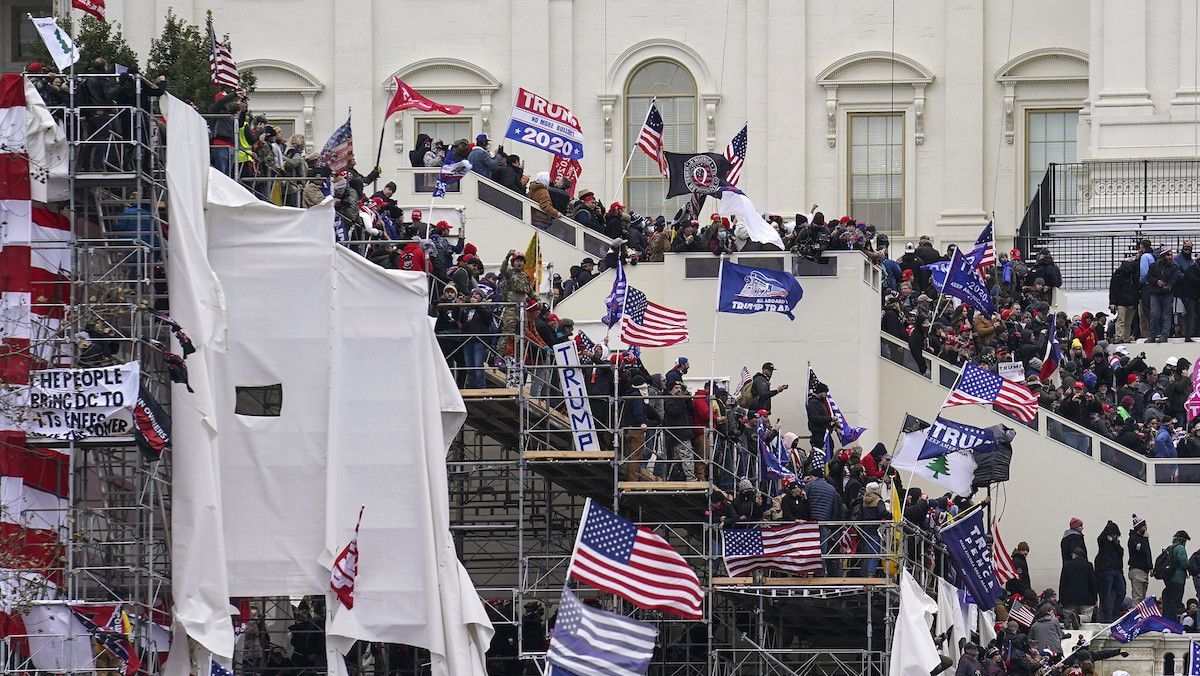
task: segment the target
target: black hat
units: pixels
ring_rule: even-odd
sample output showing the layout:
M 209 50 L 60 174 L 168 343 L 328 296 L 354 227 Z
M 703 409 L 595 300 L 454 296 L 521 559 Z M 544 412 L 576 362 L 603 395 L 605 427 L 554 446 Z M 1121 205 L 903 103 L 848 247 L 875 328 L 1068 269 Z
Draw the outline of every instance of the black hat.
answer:
M 595 260 L 589 257 L 585 258 L 581 261 L 580 266 L 583 266 L 591 264 L 591 265 L 595 265 Z
M 1185 541 L 1189 541 L 1190 537 L 1187 532 L 1183 530 L 1180 530 L 1175 533 L 1173 537 L 1177 539 L 1181 539 Z
M 772 362 L 767 362 L 762 365 L 762 369 L 760 370 L 775 370 L 775 367 Z
M 384 185 L 385 189 L 389 188 L 394 191 L 398 188 L 397 187 L 396 183 L 390 181 Z
M 825 393 L 829 391 L 828 386 L 823 383 L 817 383 L 813 388 L 813 392 L 818 394 L 821 393 Z

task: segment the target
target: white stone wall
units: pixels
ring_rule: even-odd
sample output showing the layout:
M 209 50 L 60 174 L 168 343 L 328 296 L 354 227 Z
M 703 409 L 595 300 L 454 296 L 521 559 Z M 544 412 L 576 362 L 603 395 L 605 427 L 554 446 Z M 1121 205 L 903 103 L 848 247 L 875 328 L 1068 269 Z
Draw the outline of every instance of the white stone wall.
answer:
M 696 147 L 720 150 L 747 121 L 751 146 L 741 185 L 761 209 L 790 214 L 818 201 L 829 216 L 848 207 L 846 117 L 849 112 L 898 110 L 905 112 L 905 235 L 932 234 L 940 241 L 970 241 L 994 211 L 1000 237 L 1011 236 L 1024 210 L 1025 112 L 1041 108 L 1081 109 L 1080 157 L 1193 156 L 1199 143 L 1195 0 L 1012 2 L 973 0 L 885 2 L 881 0 L 699 0 L 687 2 L 532 0 L 108 0 L 109 10 L 139 52 L 146 53 L 168 7 L 200 24 L 211 9 L 218 32 L 232 36 L 235 58 L 259 72 L 261 90 L 252 99 L 256 109 L 296 118 L 321 143 L 353 107 L 359 158 L 373 158 L 389 92 L 384 85 L 397 73 L 434 99 L 466 105 L 476 129 L 502 136 L 517 85 L 573 107 L 588 138 L 581 183 L 614 200 L 631 139 L 625 138 L 623 88 L 630 71 L 648 58 L 668 56 L 687 67 L 696 80 L 700 100 Z M 414 114 L 397 115 L 385 131 L 383 167 L 402 166 L 414 135 Z M 531 148 L 520 149 L 530 170 L 547 169 L 549 156 Z

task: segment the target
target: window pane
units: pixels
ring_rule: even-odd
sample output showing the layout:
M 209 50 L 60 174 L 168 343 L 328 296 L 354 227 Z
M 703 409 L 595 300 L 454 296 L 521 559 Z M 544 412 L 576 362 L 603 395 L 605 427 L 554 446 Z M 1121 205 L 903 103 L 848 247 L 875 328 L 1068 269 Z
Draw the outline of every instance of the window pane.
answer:
M 1030 113 L 1028 117 L 1028 122 L 1029 126 L 1028 133 L 1028 140 L 1031 142 L 1037 142 L 1044 141 L 1046 137 L 1046 113 Z
M 684 198 L 673 199 L 670 204 L 664 204 L 664 185 L 657 163 L 633 144 L 641 131 L 652 97 L 664 123 L 663 148 L 672 152 L 695 152 L 698 113 L 695 81 L 686 70 L 674 62 L 659 60 L 642 64 L 630 79 L 626 93 L 626 152 L 633 152 L 632 156 L 626 156 L 630 166 L 625 188 L 626 201 L 629 207 L 640 214 L 653 217 L 662 214 L 672 215 Z
M 903 211 L 903 116 L 894 114 L 876 115 L 851 115 L 849 119 L 849 134 L 848 163 L 850 202 L 849 211 L 854 218 L 873 224 L 879 231 L 894 232 L 904 229 L 900 215 Z
M 1046 115 L 1046 130 L 1045 134 L 1048 141 L 1059 141 L 1063 139 L 1064 114 L 1060 113 L 1051 113 Z

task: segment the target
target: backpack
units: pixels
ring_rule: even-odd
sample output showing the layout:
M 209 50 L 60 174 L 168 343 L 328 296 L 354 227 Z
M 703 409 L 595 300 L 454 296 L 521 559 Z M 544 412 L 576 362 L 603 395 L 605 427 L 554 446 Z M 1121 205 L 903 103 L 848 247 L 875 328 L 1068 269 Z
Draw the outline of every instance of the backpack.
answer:
M 1152 572 L 1152 576 L 1157 579 L 1166 580 L 1174 575 L 1177 568 L 1177 564 L 1173 552 L 1173 544 L 1162 550 L 1155 560 Z
M 1187 571 L 1189 576 L 1200 576 L 1200 550 L 1196 550 L 1189 558 L 1187 565 Z
M 752 402 L 751 393 L 753 385 L 753 379 L 751 379 L 740 389 L 737 395 L 737 405 L 742 408 L 749 409 Z
M 425 255 L 419 244 L 415 243 L 408 243 L 399 255 L 397 262 L 397 268 L 401 270 L 426 272 L 426 260 Z

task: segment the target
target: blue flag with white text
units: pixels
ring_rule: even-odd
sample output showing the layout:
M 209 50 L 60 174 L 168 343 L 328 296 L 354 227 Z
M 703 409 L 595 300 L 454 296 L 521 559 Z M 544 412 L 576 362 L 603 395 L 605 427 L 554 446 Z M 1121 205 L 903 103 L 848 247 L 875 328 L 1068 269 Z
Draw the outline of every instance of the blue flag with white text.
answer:
M 788 471 L 783 465 L 776 449 L 771 448 L 767 441 L 767 426 L 764 420 L 759 420 L 757 433 L 759 450 L 762 464 L 762 477 L 771 481 L 784 480 L 794 481 L 796 477 L 793 473 Z
M 989 291 L 976 271 L 972 260 L 962 254 L 961 250 L 956 249 L 950 261 L 945 280 L 941 288 L 941 293 L 958 298 L 975 309 L 991 315 L 994 311 L 994 305 Z
M 803 290 L 797 281 L 790 273 L 740 265 L 727 261 L 722 261 L 721 282 L 718 305 L 718 312 L 746 314 L 762 312 L 775 312 L 783 314 L 794 321 L 793 310 L 803 296 Z
M 1001 594 L 1001 587 L 996 577 L 989 539 L 984 523 L 983 509 L 975 509 L 971 514 L 957 519 L 940 531 L 940 535 L 960 580 L 980 608 L 990 609 L 994 607 Z
M 1142 634 L 1152 632 L 1158 632 L 1184 634 L 1183 626 L 1162 616 L 1155 597 L 1146 597 L 1123 615 L 1110 629 L 1111 636 L 1120 643 L 1127 643 Z
M 969 451 L 979 453 L 990 452 L 996 450 L 996 438 L 990 430 L 960 423 L 937 416 L 929 430 L 928 435 L 918 456 L 922 460 L 931 458 L 953 452 Z
M 610 328 L 620 320 L 628 287 L 625 273 L 622 263 L 618 258 L 613 285 L 605 301 L 606 311 L 601 321 Z

